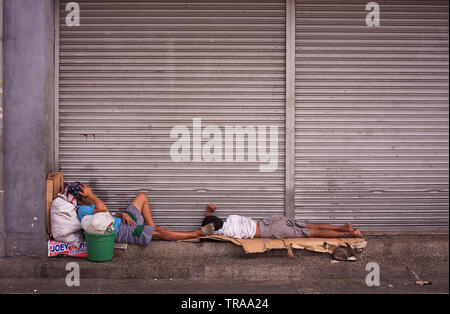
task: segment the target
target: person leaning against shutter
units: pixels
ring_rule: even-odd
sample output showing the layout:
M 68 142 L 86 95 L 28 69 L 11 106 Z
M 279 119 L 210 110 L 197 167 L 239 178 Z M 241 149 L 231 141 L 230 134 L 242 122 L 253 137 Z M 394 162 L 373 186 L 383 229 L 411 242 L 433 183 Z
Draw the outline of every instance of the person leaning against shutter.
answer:
M 143 193 L 139 193 L 125 211 L 118 213 L 114 213 L 114 225 L 116 232 L 116 242 L 123 243 L 128 243 L 147 246 L 152 239 L 157 239 L 173 241 L 180 240 L 197 238 L 203 235 L 211 235 L 214 231 L 214 225 L 210 223 L 195 231 L 189 232 L 170 231 L 156 225 L 153 220 L 148 197 Z M 108 209 L 102 200 L 98 198 L 88 186 L 80 184 L 80 191 L 74 196 L 77 198 L 78 218 L 81 220 L 86 215 L 92 215 L 101 212 L 106 212 Z

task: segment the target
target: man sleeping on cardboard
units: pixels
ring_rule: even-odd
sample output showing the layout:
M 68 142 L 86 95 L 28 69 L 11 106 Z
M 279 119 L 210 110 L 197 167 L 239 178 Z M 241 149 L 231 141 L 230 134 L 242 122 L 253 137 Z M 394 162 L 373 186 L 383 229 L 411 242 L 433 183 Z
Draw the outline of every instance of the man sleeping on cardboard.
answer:
M 273 215 L 265 218 L 260 221 L 256 221 L 247 217 L 236 215 L 232 215 L 228 216 L 225 222 L 220 218 L 212 215 L 216 210 L 216 205 L 211 203 L 207 208 L 205 217 L 201 226 L 206 226 L 213 223 L 215 231 L 214 234 L 223 235 L 233 238 L 241 239 L 258 238 L 273 238 L 277 239 L 292 238 L 362 238 L 363 236 L 360 230 L 354 228 L 352 224 L 349 222 L 342 226 L 337 226 L 326 224 L 307 224 L 299 220 L 287 218 L 280 215 Z

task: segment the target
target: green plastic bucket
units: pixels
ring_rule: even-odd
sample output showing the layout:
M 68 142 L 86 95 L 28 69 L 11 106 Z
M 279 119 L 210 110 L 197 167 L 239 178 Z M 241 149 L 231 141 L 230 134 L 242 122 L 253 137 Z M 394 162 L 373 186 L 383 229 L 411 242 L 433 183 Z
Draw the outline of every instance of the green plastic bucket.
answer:
M 112 260 L 114 254 L 114 250 L 115 236 L 116 231 L 110 233 L 104 234 L 92 234 L 84 232 L 86 237 L 88 256 L 88 260 L 96 262 L 104 262 Z

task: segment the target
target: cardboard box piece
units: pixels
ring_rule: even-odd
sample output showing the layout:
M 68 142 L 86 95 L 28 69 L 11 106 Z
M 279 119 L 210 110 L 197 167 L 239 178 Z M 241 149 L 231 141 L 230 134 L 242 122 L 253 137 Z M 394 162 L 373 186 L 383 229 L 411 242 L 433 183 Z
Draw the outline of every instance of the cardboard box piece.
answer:
M 57 173 L 52 173 L 47 176 L 46 185 L 46 212 L 47 234 L 47 240 L 51 240 L 51 230 L 50 211 L 52 202 L 58 195 L 58 193 L 62 192 L 64 187 L 63 178 L 63 172 L 55 172 Z
M 348 244 L 358 251 L 362 251 L 366 247 L 367 243 L 364 239 L 356 238 L 298 238 L 274 239 L 264 238 L 242 239 L 236 239 L 221 235 L 213 235 L 201 237 L 199 239 L 185 240 L 185 242 L 198 242 L 202 239 L 208 239 L 229 242 L 231 242 L 237 245 L 242 246 L 246 254 L 255 253 L 262 253 L 272 249 L 283 249 L 287 250 L 290 257 L 293 257 L 292 249 L 305 249 L 311 251 L 332 254 L 334 249 L 340 246 L 345 246 Z

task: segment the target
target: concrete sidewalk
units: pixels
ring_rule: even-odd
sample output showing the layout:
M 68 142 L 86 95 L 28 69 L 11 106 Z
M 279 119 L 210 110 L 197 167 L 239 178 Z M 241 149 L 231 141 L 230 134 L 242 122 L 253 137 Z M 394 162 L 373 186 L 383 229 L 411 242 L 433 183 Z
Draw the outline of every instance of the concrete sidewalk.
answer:
M 281 293 L 285 294 L 312 293 L 449 293 L 448 233 L 384 233 L 379 235 L 373 234 L 365 237 L 368 243 L 366 250 L 356 262 L 338 262 L 333 260 L 329 254 L 311 252 L 303 250 L 294 250 L 295 259 L 289 258 L 286 250 L 274 250 L 266 253 L 246 255 L 242 248 L 231 243 L 208 241 L 197 243 L 154 241 L 147 247 L 128 246 L 126 250 L 115 249 L 115 258 L 110 262 L 102 263 L 94 263 L 84 259 L 69 258 L 23 257 L 0 258 L 0 293 L 178 293 L 245 293 Z M 77 262 L 80 267 L 80 287 L 67 287 L 65 280 L 69 272 L 65 268 L 68 262 Z M 366 270 L 366 265 L 370 262 L 377 262 L 380 268 L 380 287 L 370 287 L 366 286 L 366 278 L 371 270 Z M 404 267 L 402 263 L 407 263 L 422 279 L 433 282 L 431 286 L 418 286 L 412 273 Z

